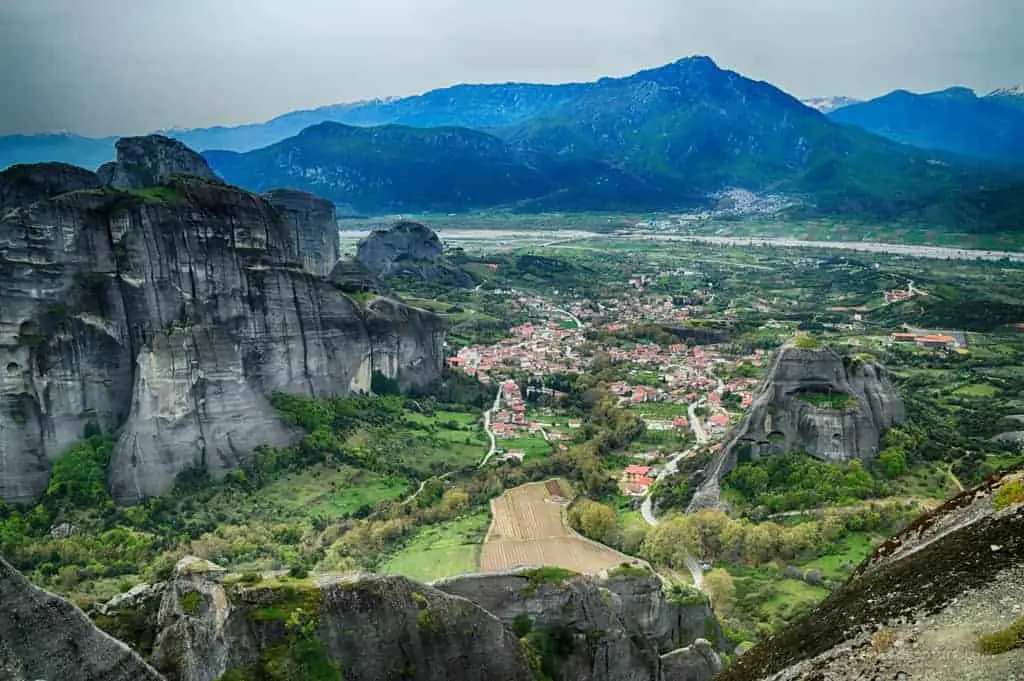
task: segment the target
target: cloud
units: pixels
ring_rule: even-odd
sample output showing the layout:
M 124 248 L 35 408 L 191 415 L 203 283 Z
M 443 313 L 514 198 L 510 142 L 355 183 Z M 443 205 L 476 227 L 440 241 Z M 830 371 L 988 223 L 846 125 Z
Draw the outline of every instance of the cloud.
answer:
M 621 75 L 693 54 L 710 54 L 722 65 L 776 84 L 798 96 L 837 94 L 872 96 L 897 87 L 924 90 L 962 83 L 983 90 L 1024 80 L 1019 66 L 1024 63 L 1024 3 L 1014 0 L 646 0 L 93 0 L 0 0 L 0 134 L 65 129 L 96 135 L 138 133 L 166 127 L 188 127 L 262 120 L 292 109 L 378 96 L 411 94 L 459 82 L 589 80 L 602 75 Z

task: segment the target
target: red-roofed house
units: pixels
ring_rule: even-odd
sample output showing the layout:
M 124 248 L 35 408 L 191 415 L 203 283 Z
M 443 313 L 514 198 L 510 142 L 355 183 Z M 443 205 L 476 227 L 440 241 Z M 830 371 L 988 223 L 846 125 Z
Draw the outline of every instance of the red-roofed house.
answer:
M 709 422 L 713 427 L 720 428 L 725 428 L 729 423 L 729 415 L 719 413 L 714 415 L 709 418 Z
M 631 465 L 626 467 L 624 471 L 625 479 L 629 482 L 636 482 L 640 480 L 645 480 L 652 469 L 648 466 Z

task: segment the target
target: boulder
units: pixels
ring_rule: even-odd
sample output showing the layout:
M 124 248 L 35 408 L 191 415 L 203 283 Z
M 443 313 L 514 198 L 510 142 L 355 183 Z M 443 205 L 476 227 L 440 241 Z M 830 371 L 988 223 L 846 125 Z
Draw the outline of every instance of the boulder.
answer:
M 709 681 L 724 668 L 721 658 L 710 643 L 704 639 L 698 639 L 691 645 L 661 656 L 660 660 L 663 678 L 667 681 Z

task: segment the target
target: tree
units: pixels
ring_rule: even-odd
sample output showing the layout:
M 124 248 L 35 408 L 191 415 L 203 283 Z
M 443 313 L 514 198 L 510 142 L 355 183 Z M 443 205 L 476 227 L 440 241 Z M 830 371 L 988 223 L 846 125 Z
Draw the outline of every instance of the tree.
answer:
M 900 447 L 890 447 L 883 450 L 879 455 L 879 465 L 884 476 L 889 479 L 895 479 L 907 471 L 907 458 L 905 453 Z
M 582 499 L 575 504 L 570 512 L 570 519 L 572 523 L 585 536 L 598 541 L 607 541 L 617 529 L 617 523 L 615 513 L 610 507 L 588 499 Z
M 731 609 L 735 587 L 733 578 L 728 572 L 718 567 L 704 575 L 704 590 L 708 595 L 717 614 L 724 615 Z

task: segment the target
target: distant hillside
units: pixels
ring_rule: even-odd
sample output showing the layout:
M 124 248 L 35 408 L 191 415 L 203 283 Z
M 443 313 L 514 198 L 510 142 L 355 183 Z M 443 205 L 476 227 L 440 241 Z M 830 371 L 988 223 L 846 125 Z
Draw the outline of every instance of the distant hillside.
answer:
M 1024 165 L 1024 99 L 1012 90 L 997 91 L 986 97 L 978 97 L 971 89 L 953 88 L 939 92 L 916 94 L 901 90 L 870 101 L 841 108 L 828 115 L 834 121 L 859 127 L 898 142 L 926 149 L 941 150 L 1003 163 Z
M 711 59 L 698 56 L 622 78 L 608 78 L 573 88 L 574 96 L 557 105 L 553 96 L 530 108 L 537 114 L 521 122 L 483 132 L 460 128 L 418 128 L 395 126 L 362 129 L 338 124 L 321 124 L 267 148 L 241 154 L 210 152 L 206 155 L 215 169 L 230 181 L 257 191 L 278 186 L 296 186 L 365 212 L 432 210 L 450 211 L 499 206 L 523 210 L 691 207 L 713 192 L 730 187 L 795 195 L 803 199 L 803 211 L 885 219 L 930 217 L 962 226 L 964 216 L 977 219 L 977 192 L 1005 185 L 1007 180 L 977 170 L 949 155 L 917 150 L 833 121 L 769 84 L 753 81 L 717 67 Z

